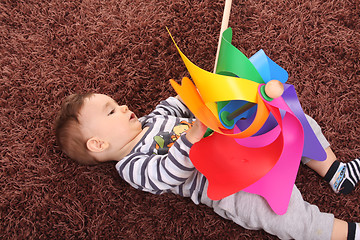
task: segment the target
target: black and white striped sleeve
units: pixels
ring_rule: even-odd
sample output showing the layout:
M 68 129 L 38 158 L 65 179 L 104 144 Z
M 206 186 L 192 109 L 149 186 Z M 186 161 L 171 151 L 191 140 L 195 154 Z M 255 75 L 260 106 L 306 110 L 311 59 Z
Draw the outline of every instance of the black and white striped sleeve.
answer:
M 194 118 L 194 116 L 190 110 L 189 110 L 185 104 L 178 99 L 174 97 L 169 97 L 169 98 L 163 101 L 161 101 L 159 105 L 157 105 L 153 112 L 148 115 L 147 117 L 151 117 L 155 115 L 169 115 L 177 117 L 188 118 Z
M 185 134 L 179 138 L 169 150 L 168 154 L 164 155 L 146 155 L 138 152 L 132 153 L 118 163 L 116 167 L 121 177 L 132 185 L 142 190 L 148 190 L 158 192 L 173 188 L 182 184 L 190 178 L 196 171 L 189 158 L 189 152 L 192 144 L 187 140 Z

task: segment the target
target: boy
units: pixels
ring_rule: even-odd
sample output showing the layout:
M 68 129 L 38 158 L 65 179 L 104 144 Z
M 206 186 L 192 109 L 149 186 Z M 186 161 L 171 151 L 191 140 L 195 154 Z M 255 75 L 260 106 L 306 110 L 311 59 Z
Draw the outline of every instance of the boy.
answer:
M 248 229 L 262 229 L 282 239 L 360 239 L 360 227 L 358 223 L 348 223 L 342 220 L 334 218 L 333 214 L 321 213 L 317 207 L 304 201 L 298 189 L 294 186 L 288 209 L 284 215 L 276 215 L 261 196 L 241 191 L 218 201 L 214 201 L 208 198 L 206 194 L 208 183 L 205 177 L 195 169 L 189 158 L 189 152 L 192 145 L 201 140 L 207 127 L 195 118 L 178 97 L 171 97 L 160 103 L 152 113 L 139 119 L 124 105 L 120 106 L 110 97 L 100 94 L 92 94 L 78 95 L 74 94 L 66 98 L 56 122 L 56 134 L 59 145 L 68 156 L 83 164 L 96 164 L 108 161 L 117 161 L 116 168 L 122 178 L 135 188 L 156 194 L 170 192 L 191 198 L 193 202 L 197 204 L 202 203 L 207 205 L 224 218 L 232 220 L 241 226 Z M 337 161 L 335 156 L 316 122 L 312 118 L 307 118 L 323 147 L 326 148 L 327 158 L 324 162 L 320 162 L 304 158 L 303 162 L 316 171 L 328 181 L 335 192 L 348 193 L 353 189 L 359 180 L 360 160 L 356 159 L 346 164 Z M 190 127 L 180 127 L 184 132 L 174 134 L 173 128 L 179 129 L 179 125 Z

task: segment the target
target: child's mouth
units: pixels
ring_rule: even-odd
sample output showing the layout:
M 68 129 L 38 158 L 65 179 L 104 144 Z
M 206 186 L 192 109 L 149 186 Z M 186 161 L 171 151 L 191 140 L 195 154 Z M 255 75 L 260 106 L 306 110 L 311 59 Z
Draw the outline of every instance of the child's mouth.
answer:
M 133 112 L 130 116 L 130 121 L 136 119 L 136 116 Z

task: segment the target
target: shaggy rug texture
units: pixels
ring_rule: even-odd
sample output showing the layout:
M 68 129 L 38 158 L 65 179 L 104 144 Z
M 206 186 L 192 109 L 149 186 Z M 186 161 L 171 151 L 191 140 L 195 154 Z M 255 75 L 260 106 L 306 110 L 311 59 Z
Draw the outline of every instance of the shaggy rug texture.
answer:
M 193 204 L 190 200 L 170 194 L 158 196 L 135 190 L 122 180 L 111 163 L 94 166 L 80 166 L 60 152 L 54 137 L 53 122 L 62 100 L 71 93 L 83 93 L 91 91 L 110 95 L 117 101 L 127 105 L 139 116 L 148 114 L 159 101 L 175 94 L 169 83 L 170 78 L 178 80 L 189 75 L 166 30 L 167 26 L 182 50 L 197 65 L 211 72 L 213 68 L 223 10 L 224 1 L 203 0 L 1 0 L 0 5 L 0 143 L 0 239 L 277 239 L 263 231 L 250 231 L 220 217 L 206 206 Z M 232 6 L 229 26 L 234 30 L 233 44 L 248 57 L 263 48 L 268 56 L 289 72 L 289 84 L 294 84 L 305 112 L 317 119 L 338 158 L 345 162 L 359 156 L 360 84 L 360 5 L 358 0 L 298 0 L 294 1 L 234 0 Z M 296 182 L 305 200 L 317 205 L 322 211 L 331 212 L 343 220 L 360 222 L 359 187 L 348 196 L 334 194 L 327 183 L 306 166 L 301 166 Z

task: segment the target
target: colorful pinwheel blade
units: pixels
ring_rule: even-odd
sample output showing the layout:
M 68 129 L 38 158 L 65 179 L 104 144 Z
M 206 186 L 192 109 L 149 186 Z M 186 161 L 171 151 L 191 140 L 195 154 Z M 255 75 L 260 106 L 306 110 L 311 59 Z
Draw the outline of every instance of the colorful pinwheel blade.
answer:
M 288 77 L 287 72 L 265 55 L 265 53 L 261 50 L 249 59 L 231 44 L 232 33 L 229 29 L 225 31 L 220 51 L 217 72 L 224 75 L 210 73 L 196 66 L 183 54 L 174 42 L 195 84 L 185 77 L 181 85 L 171 81 L 173 87 L 196 117 L 216 132 L 212 135 L 193 145 L 190 151 L 190 158 L 196 168 L 207 177 L 209 182 L 208 196 L 215 200 L 221 199 L 238 191 L 243 190 L 263 196 L 277 215 L 286 212 L 302 155 L 319 160 L 326 159 L 326 154 L 311 128 L 300 105 L 293 86 L 286 84 L 283 96 L 270 102 L 263 99 L 260 90 L 262 83 L 275 79 L 285 83 Z M 221 111 L 226 110 L 231 112 L 239 106 L 243 105 L 248 102 L 256 103 L 256 107 L 252 108 L 246 113 L 235 119 L 234 129 L 226 129 L 221 123 Z M 214 107 L 217 103 L 218 108 Z

